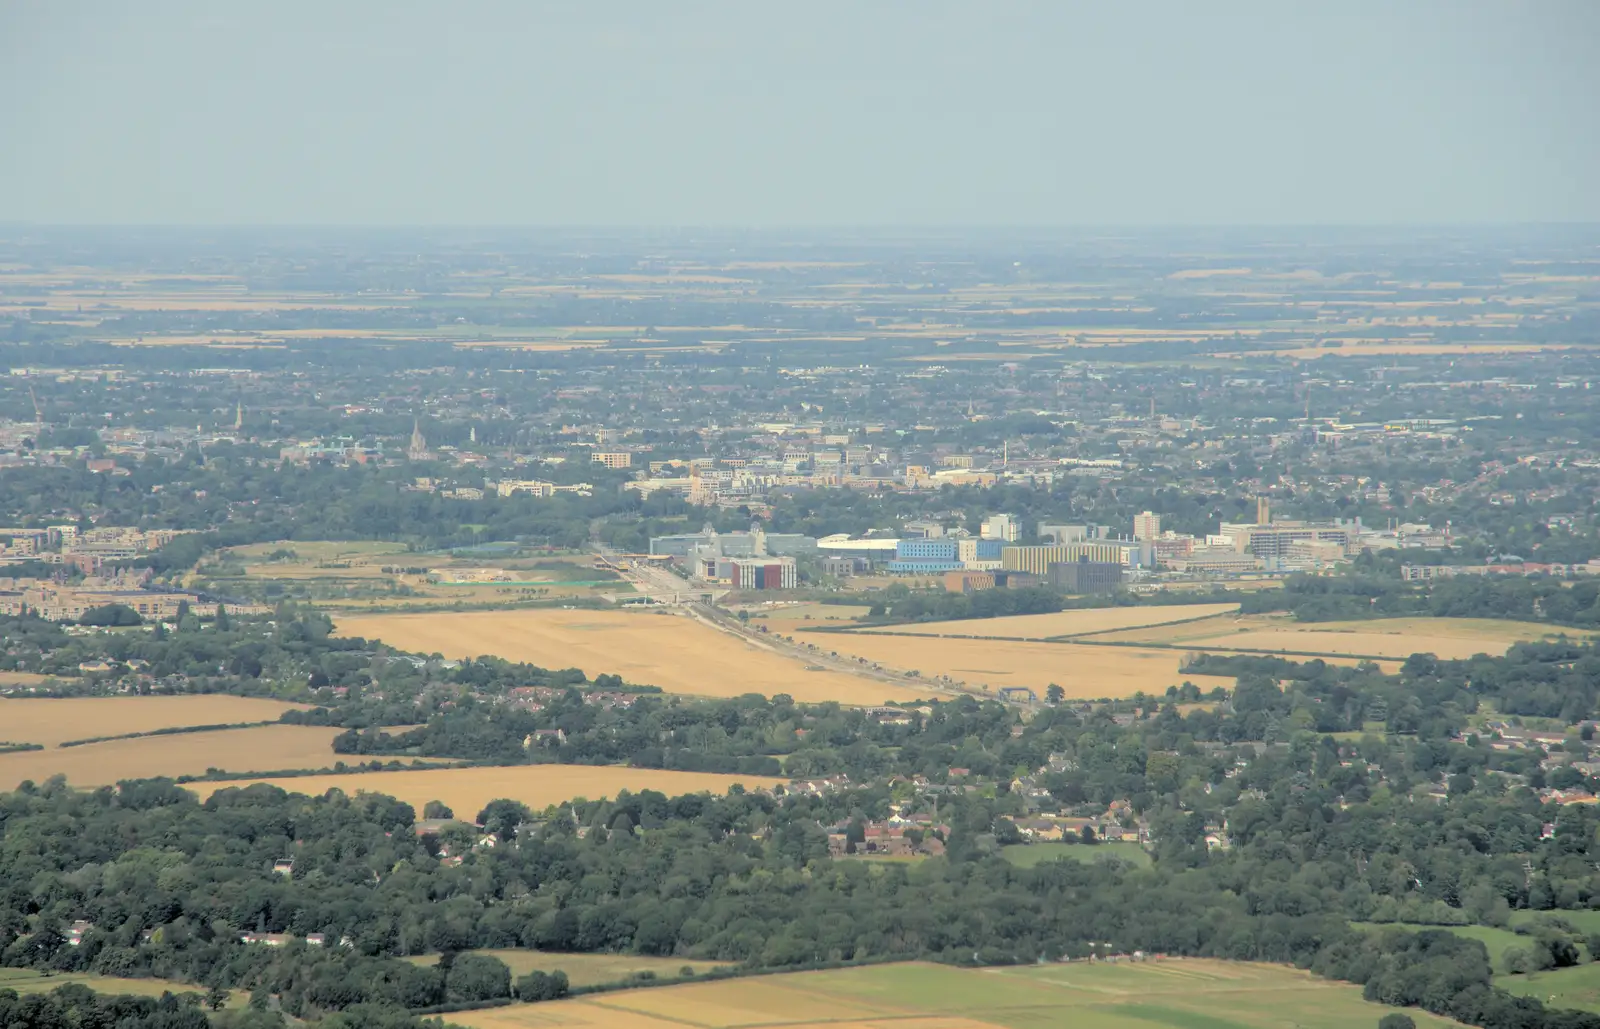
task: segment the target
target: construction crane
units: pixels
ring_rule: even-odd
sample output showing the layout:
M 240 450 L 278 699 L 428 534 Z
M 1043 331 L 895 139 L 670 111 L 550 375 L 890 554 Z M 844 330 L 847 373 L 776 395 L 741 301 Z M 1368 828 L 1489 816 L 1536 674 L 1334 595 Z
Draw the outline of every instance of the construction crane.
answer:
M 33 388 L 30 384 L 28 388 L 29 395 L 34 409 L 36 425 L 44 426 L 44 420 L 41 408 Z

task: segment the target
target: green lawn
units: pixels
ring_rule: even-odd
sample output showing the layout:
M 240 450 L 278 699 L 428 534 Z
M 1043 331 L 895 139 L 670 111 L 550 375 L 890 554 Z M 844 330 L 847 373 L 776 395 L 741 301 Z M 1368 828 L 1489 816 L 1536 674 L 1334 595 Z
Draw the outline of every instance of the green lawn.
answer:
M 629 955 L 557 953 L 523 949 L 484 949 L 471 952 L 490 955 L 503 961 L 511 970 L 513 977 L 519 977 L 534 971 L 564 971 L 573 986 L 601 985 L 624 982 L 642 972 L 652 973 L 659 978 L 676 978 L 684 967 L 692 968 L 697 976 L 724 963 L 719 962 Z M 423 955 L 406 959 L 418 964 L 434 965 L 439 955 Z
M 1427 930 L 1443 930 L 1481 942 L 1486 946 L 1493 969 L 1497 972 L 1505 972 L 1503 957 L 1505 950 L 1511 947 L 1525 947 L 1528 941 L 1509 930 L 1477 925 L 1453 926 L 1443 926 L 1408 923 L 1375 923 L 1353 922 L 1352 926 L 1362 929 L 1400 928 L 1416 932 Z
M 1150 865 L 1151 857 L 1138 844 L 1118 841 L 1091 845 L 1054 842 L 1047 842 L 1013 845 L 1002 848 L 1002 855 L 1010 862 L 1020 867 L 1032 867 L 1043 862 L 1063 858 L 1083 862 L 1118 859 L 1143 867 Z

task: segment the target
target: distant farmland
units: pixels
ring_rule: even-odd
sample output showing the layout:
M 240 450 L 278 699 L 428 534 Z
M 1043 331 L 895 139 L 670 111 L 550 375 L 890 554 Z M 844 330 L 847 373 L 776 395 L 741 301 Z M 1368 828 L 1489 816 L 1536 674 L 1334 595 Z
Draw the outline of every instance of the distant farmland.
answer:
M 978 969 L 907 963 L 833 971 L 784 974 L 596 994 L 569 1000 L 451 1013 L 449 1021 L 474 1029 L 727 1029 L 756 1026 L 772 1029 L 1047 1029 L 1152 1029 L 1155 1025 L 1191 1029 L 1344 1029 L 1375 1026 L 1383 1015 L 1396 1009 L 1362 1000 L 1360 987 L 1313 978 L 1309 973 L 1285 967 L 1220 961 L 1178 959 L 1124 964 L 1066 964 Z M 1405 1009 L 1420 1028 L 1435 1029 L 1458 1024 L 1415 1009 Z
M 616 766 L 534 765 L 336 774 L 225 782 L 199 782 L 188 785 L 204 800 L 217 790 L 264 781 L 291 792 L 318 795 L 334 787 L 351 794 L 364 791 L 392 796 L 420 810 L 430 800 L 441 800 L 461 818 L 472 818 L 493 799 L 513 799 L 537 809 L 581 797 L 591 800 L 616 796 L 619 791 L 655 790 L 671 796 L 708 791 L 720 795 L 737 782 L 749 788 L 785 783 L 780 778 L 640 769 Z
M 667 692 L 716 697 L 785 693 L 802 702 L 834 701 L 864 705 L 924 698 L 927 692 L 836 671 L 811 671 L 801 660 L 764 648 L 681 615 L 614 611 L 536 609 L 433 614 L 386 614 L 335 616 L 338 634 L 381 640 L 402 649 L 460 659 L 489 655 L 555 669 L 579 667 L 592 677 L 602 673 L 620 674 L 629 683 L 656 685 Z

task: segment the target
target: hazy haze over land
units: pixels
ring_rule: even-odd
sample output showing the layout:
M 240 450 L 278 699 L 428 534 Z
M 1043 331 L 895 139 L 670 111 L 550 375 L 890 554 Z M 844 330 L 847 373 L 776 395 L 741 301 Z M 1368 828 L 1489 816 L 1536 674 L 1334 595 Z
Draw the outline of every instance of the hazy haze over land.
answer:
M 876 4 L 384 4 L 354 1 L 330 6 L 304 3 L 0 4 L 0 132 L 11 158 L 0 165 L 0 219 L 76 223 L 934 225 L 1572 221 L 1600 220 L 1598 133 L 1600 7 L 1590 3 L 1331 3 L 1298 5 Z

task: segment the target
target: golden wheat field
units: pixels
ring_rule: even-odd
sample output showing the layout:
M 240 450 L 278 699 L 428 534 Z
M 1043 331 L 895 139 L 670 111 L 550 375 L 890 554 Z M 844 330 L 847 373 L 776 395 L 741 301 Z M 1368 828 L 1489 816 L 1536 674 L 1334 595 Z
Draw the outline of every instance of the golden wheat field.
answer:
M 105 785 L 126 779 L 205 774 L 211 767 L 231 772 L 270 772 L 331 767 L 341 758 L 332 751 L 331 740 L 343 730 L 326 727 L 275 725 L 249 728 L 123 739 L 72 747 L 0 754 L 0 789 L 11 789 L 24 780 L 40 781 L 61 773 L 72 785 L 83 787 Z
M 1175 650 L 996 640 L 843 633 L 808 636 L 809 640 L 825 650 L 862 658 L 896 671 L 918 671 L 922 677 L 948 676 L 957 683 L 988 686 L 994 689 L 1011 686 L 1028 687 L 1042 693 L 1051 682 L 1062 686 L 1068 699 L 1123 698 L 1137 693 L 1162 694 L 1168 687 L 1191 681 L 1206 691 L 1215 686 L 1233 687 L 1232 677 L 1184 674 L 1178 670 L 1185 653 Z
M 772 777 L 668 771 L 617 766 L 527 765 L 517 766 L 412 770 L 389 772 L 333 774 L 221 782 L 197 782 L 188 785 L 204 800 L 220 789 L 266 782 L 292 792 L 317 795 L 336 788 L 352 794 L 363 791 L 390 795 L 420 810 L 430 800 L 441 800 L 461 818 L 471 818 L 493 799 L 514 799 L 537 809 L 577 798 L 597 799 L 614 796 L 620 791 L 656 790 L 671 796 L 708 791 L 720 795 L 737 782 L 749 788 L 782 784 L 787 780 Z
M 1017 639 L 1040 639 L 1103 632 L 1214 617 L 1238 611 L 1236 603 L 1162 606 L 1122 607 L 1064 611 L 1046 614 L 922 623 L 887 627 L 880 631 L 906 635 L 935 636 L 941 635 Z
M 337 633 L 375 639 L 407 650 L 459 658 L 491 655 L 553 669 L 580 667 L 591 677 L 604 673 L 619 674 L 629 683 L 655 685 L 670 693 L 728 697 L 749 693 L 788 694 L 798 701 L 864 704 L 920 699 L 922 692 L 836 671 L 809 671 L 803 661 L 762 647 L 679 614 L 613 611 L 539 609 L 531 610 L 420 614 L 338 615 Z
M 225 695 L 187 695 L 150 697 L 38 698 L 0 698 L 0 742 L 35 743 L 52 746 L 64 741 L 151 731 L 157 729 L 201 725 L 216 725 L 275 720 L 286 710 L 306 707 L 281 701 Z
M 1360 987 L 1314 978 L 1308 973 L 1280 966 L 1205 960 L 1162 960 L 1136 963 L 1081 963 L 972 969 L 909 962 L 830 971 L 779 974 L 595 994 L 560 1001 L 451 1013 L 449 1020 L 474 1029 L 726 1029 L 757 1026 L 779 1029 L 1148 1029 L 1154 1025 L 1216 1029 L 1336 1029 L 1375 1025 L 1391 1008 L 1362 1000 Z M 1416 1025 L 1428 1029 L 1458 1024 L 1411 1008 Z
M 1401 660 L 1415 653 L 1431 653 L 1443 659 L 1465 659 L 1480 653 L 1503 655 L 1514 643 L 1564 634 L 1577 639 L 1593 635 L 1579 630 L 1553 630 L 1549 625 L 1492 619 L 1412 617 L 1338 622 L 1301 623 L 1281 614 L 1201 621 L 1189 624 L 1133 629 L 1095 638 L 1131 642 L 1156 642 L 1213 651 L 1241 648 L 1313 654 L 1366 655 Z

